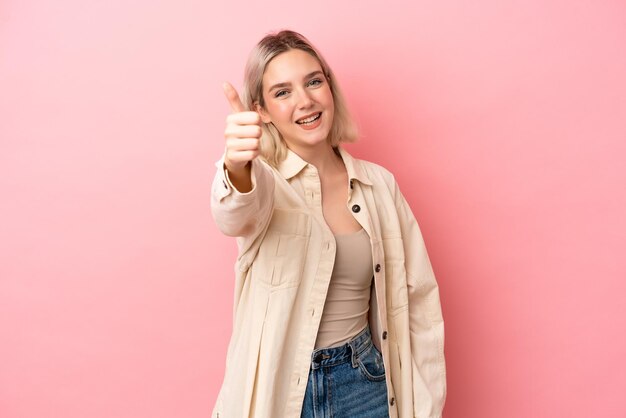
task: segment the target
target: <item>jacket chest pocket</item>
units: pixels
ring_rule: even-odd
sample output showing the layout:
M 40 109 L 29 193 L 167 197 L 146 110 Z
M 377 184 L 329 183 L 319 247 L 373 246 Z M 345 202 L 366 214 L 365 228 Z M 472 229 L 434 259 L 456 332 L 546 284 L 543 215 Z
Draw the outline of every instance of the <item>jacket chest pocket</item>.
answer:
M 255 279 L 274 289 L 293 287 L 299 285 L 303 273 L 310 236 L 311 222 L 310 215 L 299 211 L 275 208 L 267 231 L 259 248 L 259 252 L 252 266 L 252 274 Z

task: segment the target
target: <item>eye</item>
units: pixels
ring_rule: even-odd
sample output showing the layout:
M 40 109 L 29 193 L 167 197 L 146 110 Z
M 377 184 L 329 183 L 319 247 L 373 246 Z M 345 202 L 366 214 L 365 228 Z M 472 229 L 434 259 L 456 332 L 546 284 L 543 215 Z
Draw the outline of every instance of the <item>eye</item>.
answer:
M 322 84 L 322 80 L 318 78 L 317 78 L 310 80 L 308 83 L 309 86 L 316 86 Z
M 274 97 L 279 98 L 277 97 L 281 97 L 287 94 L 288 93 L 287 90 L 280 90 L 275 93 Z

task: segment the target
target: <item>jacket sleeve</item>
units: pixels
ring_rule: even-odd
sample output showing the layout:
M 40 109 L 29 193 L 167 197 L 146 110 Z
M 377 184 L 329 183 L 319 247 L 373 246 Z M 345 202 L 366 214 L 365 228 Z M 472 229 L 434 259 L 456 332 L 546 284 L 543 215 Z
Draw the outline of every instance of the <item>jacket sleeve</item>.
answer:
M 264 230 L 271 216 L 274 200 L 274 194 L 275 180 L 271 168 L 258 158 L 252 160 L 251 172 L 252 190 L 246 193 L 239 192 L 232 184 L 229 178 L 228 173 L 224 166 L 224 155 L 216 164 L 217 170 L 212 184 L 211 203 L 211 209 L 212 215 L 220 231 L 229 236 L 250 238 L 256 236 Z
M 444 353 L 444 327 L 438 287 L 419 226 L 406 200 L 400 191 L 398 184 L 394 181 L 394 198 L 399 217 L 404 247 L 409 309 L 409 321 L 413 376 L 414 412 L 415 416 L 441 417 L 446 397 L 446 375 Z

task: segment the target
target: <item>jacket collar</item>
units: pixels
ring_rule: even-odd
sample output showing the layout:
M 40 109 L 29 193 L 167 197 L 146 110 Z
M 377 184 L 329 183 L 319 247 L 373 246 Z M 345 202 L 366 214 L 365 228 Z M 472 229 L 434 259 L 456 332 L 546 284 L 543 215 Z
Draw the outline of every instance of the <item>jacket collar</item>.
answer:
M 357 179 L 360 183 L 372 186 L 372 184 L 361 161 L 352 157 L 347 151 L 340 147 L 337 148 L 346 168 L 350 180 Z M 288 180 L 296 175 L 301 171 L 309 164 L 297 154 L 291 150 L 287 148 L 287 157 L 278 166 L 278 170 L 284 178 Z

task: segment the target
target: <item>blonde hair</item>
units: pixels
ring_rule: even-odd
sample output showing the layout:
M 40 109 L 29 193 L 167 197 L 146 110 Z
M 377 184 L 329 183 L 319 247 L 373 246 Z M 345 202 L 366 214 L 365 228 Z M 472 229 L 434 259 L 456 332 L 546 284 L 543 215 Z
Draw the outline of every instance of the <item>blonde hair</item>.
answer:
M 267 35 L 254 47 L 249 56 L 245 69 L 242 99 L 245 106 L 250 110 L 255 110 L 255 103 L 258 103 L 261 107 L 265 106 L 262 81 L 264 73 L 271 60 L 281 53 L 294 49 L 305 51 L 317 59 L 321 66 L 330 88 L 334 103 L 334 114 L 332 126 L 328 136 L 328 140 L 333 148 L 337 147 L 341 142 L 356 142 L 358 134 L 356 126 L 349 113 L 346 103 L 331 69 L 320 53 L 302 34 L 289 30 L 283 30 L 277 33 Z M 275 167 L 287 157 L 287 146 L 281 134 L 273 124 L 262 123 L 263 134 L 261 140 L 261 156 L 271 165 Z

